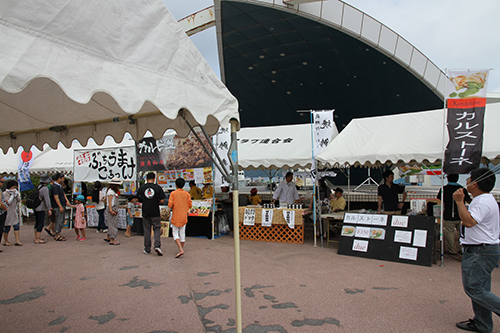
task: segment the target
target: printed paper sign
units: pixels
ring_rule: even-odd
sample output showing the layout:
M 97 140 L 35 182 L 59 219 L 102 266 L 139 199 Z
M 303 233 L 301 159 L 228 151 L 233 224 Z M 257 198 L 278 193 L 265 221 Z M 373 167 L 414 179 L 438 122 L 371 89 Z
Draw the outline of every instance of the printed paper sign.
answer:
M 283 214 L 284 218 L 287 223 L 289 227 L 293 229 L 295 224 L 295 211 L 293 210 L 283 210 Z
M 370 238 L 370 228 L 368 227 L 356 227 L 356 232 L 355 236 L 361 238 Z
M 345 213 L 344 218 L 344 223 L 347 223 L 356 224 L 358 220 L 358 214 L 356 213 Z
M 394 227 L 398 227 L 407 228 L 408 226 L 408 216 L 404 216 L 394 215 L 392 218 L 391 226 Z
M 372 216 L 372 225 L 381 226 L 387 226 L 387 222 L 388 216 L 386 215 L 381 215 L 377 214 Z
M 352 250 L 355 251 L 363 252 L 367 252 L 368 248 L 368 243 L 370 242 L 363 240 L 359 240 L 355 239 L 353 243 L 353 245 Z
M 351 226 L 344 225 L 342 228 L 341 236 L 354 237 L 356 228 L 357 227 Z
M 194 171 L 194 177 L 195 183 L 200 184 L 202 184 L 204 181 L 204 169 L 202 168 L 196 168 L 192 171 Z
M 359 214 L 358 217 L 357 223 L 360 224 L 371 225 L 372 223 L 372 214 Z
M 270 227 L 272 226 L 273 214 L 273 209 L 262 209 L 262 215 L 261 220 L 262 226 L 266 227 Z
M 414 235 L 413 246 L 420 247 L 426 247 L 427 237 L 427 230 L 420 230 L 416 229 L 415 231 L 414 229 Z
M 134 146 L 129 147 L 101 148 L 93 150 L 75 149 L 74 154 L 74 180 L 78 181 L 93 182 L 97 180 L 104 181 L 109 181 L 113 178 L 118 178 L 124 181 L 136 179 L 136 151 Z
M 371 239 L 375 239 L 384 240 L 385 238 L 385 229 L 381 228 L 371 228 L 370 231 L 370 237 Z
M 255 209 L 252 209 L 246 208 L 244 214 L 244 218 L 243 225 L 251 226 L 255 225 Z
M 397 230 L 395 231 L 394 242 L 405 243 L 411 244 L 411 236 L 413 234 L 409 231 L 405 231 Z
M 417 260 L 418 250 L 419 249 L 415 248 L 402 246 L 400 248 L 399 258 L 404 259 L 412 260 L 416 261 Z

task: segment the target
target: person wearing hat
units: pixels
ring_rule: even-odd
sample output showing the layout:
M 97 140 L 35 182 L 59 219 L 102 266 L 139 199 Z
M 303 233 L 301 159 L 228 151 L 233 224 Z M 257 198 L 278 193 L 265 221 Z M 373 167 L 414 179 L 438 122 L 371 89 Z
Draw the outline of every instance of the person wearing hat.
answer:
M 47 242 L 41 237 L 41 233 L 45 223 L 45 212 L 48 211 L 49 217 L 52 213 L 52 209 L 50 197 L 50 191 L 46 184 L 50 184 L 53 180 L 44 172 L 40 177 L 38 188 L 39 196 L 41 200 L 40 205 L 34 208 L 35 219 L 35 223 L 34 230 L 35 237 L 34 244 L 44 244 Z
M 104 240 L 109 242 L 110 245 L 120 245 L 120 242 L 116 239 L 118 228 L 118 220 L 119 202 L 118 198 L 119 192 L 119 187 L 123 182 L 117 178 L 113 178 L 109 183 L 109 188 L 106 194 L 106 219 L 108 227 L 107 235 Z
M 213 188 L 210 183 L 206 182 L 203 183 L 202 192 L 202 199 L 209 199 L 213 198 Z
M 331 210 L 332 212 L 336 212 L 345 210 L 346 205 L 346 201 L 343 197 L 343 190 L 340 188 L 336 188 L 334 192 L 334 198 L 331 202 Z
M 6 213 L 7 209 L 8 209 L 4 201 L 5 200 L 1 200 L 0 203 L 0 231 L 3 232 L 4 228 L 4 226 L 7 214 Z M 3 196 L 2 189 L 4 182 L 4 178 L 2 177 L 0 177 L 0 199 L 3 199 Z M 4 251 L 0 249 L 0 253 Z
M 257 194 L 257 188 L 252 188 L 250 191 L 250 195 L 249 199 L 252 205 L 257 205 L 262 203 L 261 199 Z
M 81 194 L 76 197 L 77 204 L 76 202 L 75 224 L 74 226 L 75 228 L 75 232 L 77 236 L 77 241 L 83 242 L 82 241 L 87 241 L 85 230 L 86 226 L 85 211 L 84 202 L 85 204 L 85 197 Z M 81 231 L 81 235 L 80 237 L 80 233 Z

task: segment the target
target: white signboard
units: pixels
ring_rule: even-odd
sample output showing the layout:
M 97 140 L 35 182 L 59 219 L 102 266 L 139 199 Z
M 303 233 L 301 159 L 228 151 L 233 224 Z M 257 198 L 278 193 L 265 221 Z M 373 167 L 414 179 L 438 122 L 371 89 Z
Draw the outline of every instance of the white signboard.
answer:
M 133 145 L 128 147 L 123 147 L 88 149 L 75 149 L 74 154 L 74 181 L 89 182 L 102 181 L 106 182 L 114 178 L 118 178 L 123 181 L 136 180 L 136 150 Z
M 420 247 L 426 247 L 427 237 L 427 230 L 420 230 L 416 229 L 415 231 L 414 229 L 414 235 L 413 246 Z
M 399 258 L 404 259 L 412 260 L 417 261 L 418 249 L 416 248 L 401 246 L 400 251 Z
M 395 230 L 394 242 L 406 243 L 410 244 L 411 243 L 411 239 L 412 233 L 409 231 Z
M 372 216 L 372 225 L 379 226 L 386 226 L 387 224 L 387 220 L 388 216 L 386 215 L 382 215 L 376 214 Z
M 359 224 L 363 224 L 370 225 L 372 224 L 372 214 L 359 214 L 358 217 L 357 223 Z
M 252 226 L 256 225 L 255 224 L 255 209 L 252 209 L 246 208 L 244 214 L 244 218 L 243 225 Z
M 399 216 L 395 215 L 392 217 L 391 226 L 394 227 L 398 227 L 407 228 L 408 226 L 408 216 Z
M 370 238 L 370 228 L 368 227 L 357 227 L 355 237 L 366 238 Z
M 220 127 L 215 139 L 215 147 L 218 154 L 222 161 L 222 165 L 229 171 L 231 172 L 231 167 L 228 155 L 229 149 L 231 142 L 231 135 L 230 130 Z M 215 173 L 214 180 L 215 186 L 227 186 L 229 185 L 224 179 L 218 168 L 214 167 L 214 175 Z
M 352 250 L 355 251 L 363 252 L 367 252 L 368 248 L 368 244 L 369 242 L 365 240 L 359 240 L 355 239 L 353 243 L 353 245 Z
M 272 225 L 273 213 L 273 209 L 262 209 L 262 215 L 261 220 L 262 226 L 267 227 L 271 227 Z
M 344 218 L 344 223 L 347 223 L 356 224 L 358 220 L 358 214 L 356 213 L 345 213 Z
M 295 211 L 293 210 L 283 210 L 283 215 L 285 220 L 290 228 L 294 229 L 295 221 Z

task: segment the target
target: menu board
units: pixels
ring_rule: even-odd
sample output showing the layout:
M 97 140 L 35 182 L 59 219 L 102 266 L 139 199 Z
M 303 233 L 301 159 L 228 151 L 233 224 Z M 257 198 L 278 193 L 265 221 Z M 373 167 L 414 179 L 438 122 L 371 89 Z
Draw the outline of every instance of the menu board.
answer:
M 338 250 L 338 254 L 349 255 L 418 265 L 431 266 L 432 262 L 432 254 L 434 242 L 435 218 L 424 216 L 406 216 L 392 215 L 366 214 L 346 213 L 344 219 Z
M 211 209 L 212 203 L 212 199 L 208 199 L 206 200 L 193 200 L 192 203 L 192 207 L 189 212 L 188 216 L 195 216 L 208 217 Z

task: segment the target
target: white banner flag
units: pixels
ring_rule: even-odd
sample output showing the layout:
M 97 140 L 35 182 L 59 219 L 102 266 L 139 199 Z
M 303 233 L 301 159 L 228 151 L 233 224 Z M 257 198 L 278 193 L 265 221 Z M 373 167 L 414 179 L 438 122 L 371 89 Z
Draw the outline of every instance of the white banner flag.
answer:
M 136 181 L 136 150 L 134 145 L 127 147 L 103 148 L 90 150 L 86 149 L 74 150 L 74 181 L 93 182 L 97 180 L 102 181 L 109 181 L 113 178 L 118 178 L 124 181 L 132 180 Z
M 231 143 L 231 134 L 229 129 L 225 129 L 220 127 L 215 137 L 215 147 L 218 154 L 222 161 L 223 167 L 230 171 L 231 171 L 230 163 L 228 155 L 229 147 Z M 220 172 L 217 167 L 214 167 L 215 178 L 214 181 L 215 186 L 230 186 L 223 178 Z
M 313 125 L 313 142 L 314 156 L 315 156 L 322 152 L 330 142 L 334 133 L 334 122 L 333 117 L 334 109 L 329 111 L 312 111 Z M 313 182 L 316 180 L 317 174 L 316 162 L 313 158 L 311 169 L 311 178 Z

